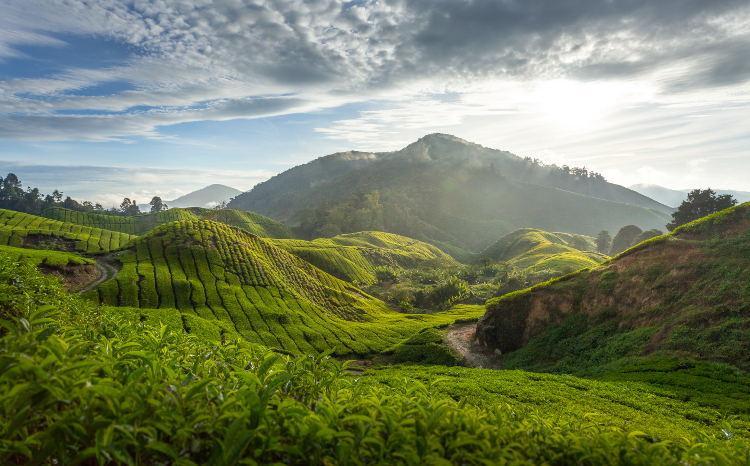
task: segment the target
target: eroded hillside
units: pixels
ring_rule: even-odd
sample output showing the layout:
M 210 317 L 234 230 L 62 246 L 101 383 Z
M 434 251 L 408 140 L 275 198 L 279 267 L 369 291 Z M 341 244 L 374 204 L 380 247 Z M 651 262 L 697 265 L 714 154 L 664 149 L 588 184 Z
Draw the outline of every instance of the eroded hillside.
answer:
M 588 365 L 589 369 L 648 355 L 674 355 L 733 364 L 746 370 L 750 365 L 750 204 L 744 204 L 684 226 L 667 235 L 644 242 L 591 270 L 585 270 L 518 292 L 488 301 L 487 312 L 478 324 L 477 337 L 484 344 L 509 354 L 504 358 L 509 365 L 544 370 L 577 371 Z

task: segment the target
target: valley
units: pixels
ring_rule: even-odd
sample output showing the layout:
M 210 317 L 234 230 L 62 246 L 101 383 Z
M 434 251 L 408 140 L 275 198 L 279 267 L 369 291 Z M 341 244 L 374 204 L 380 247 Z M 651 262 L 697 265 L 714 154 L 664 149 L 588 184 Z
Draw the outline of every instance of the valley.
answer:
M 234 198 L 229 207 L 264 204 L 263 214 L 234 208 L 178 207 L 137 215 L 75 210 L 53 205 L 36 215 L 0 209 L 1 399 L 3 420 L 19 427 L 0 431 L 0 458 L 14 464 L 55 456 L 65 462 L 95 457 L 86 431 L 101 432 L 127 416 L 150 427 L 156 447 L 112 430 L 110 443 L 93 438 L 107 465 L 140 455 L 134 464 L 155 464 L 167 458 L 177 464 L 228 464 L 209 455 L 252 446 L 259 464 L 278 462 L 300 464 L 317 455 L 343 465 L 342 448 L 369 465 L 395 461 L 412 454 L 412 464 L 479 464 L 511 458 L 529 462 L 600 464 L 618 456 L 622 464 L 748 462 L 745 442 L 750 436 L 748 335 L 750 203 L 732 207 L 661 233 L 672 217 L 669 208 L 603 180 L 598 174 L 557 174 L 554 168 L 443 135 L 431 135 L 399 152 L 335 154 L 290 170 Z M 291 179 L 297 188 L 327 172 L 328 176 L 299 191 L 282 187 Z M 214 447 L 191 447 L 206 440 L 204 429 L 209 428 Z M 98 412 L 94 425 L 79 414 L 88 409 Z

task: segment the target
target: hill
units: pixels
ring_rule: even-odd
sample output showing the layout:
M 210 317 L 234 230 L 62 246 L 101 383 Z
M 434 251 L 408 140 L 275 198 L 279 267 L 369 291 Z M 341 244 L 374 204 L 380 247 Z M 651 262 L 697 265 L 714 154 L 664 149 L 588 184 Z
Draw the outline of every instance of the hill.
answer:
M 510 233 L 488 247 L 478 255 L 482 258 L 489 258 L 496 262 L 503 262 L 513 267 L 534 272 L 546 269 L 570 272 L 584 268 L 595 267 L 609 257 L 592 251 L 595 247 L 593 237 L 581 237 L 586 241 L 587 251 L 582 251 L 569 246 L 573 240 L 573 235 L 561 233 L 550 233 L 535 229 L 525 228 Z
M 405 315 L 390 311 L 382 302 L 279 248 L 240 229 L 211 221 L 180 221 L 161 226 L 134 241 L 128 249 L 111 257 L 122 263 L 122 269 L 115 279 L 103 283 L 89 297 L 106 305 L 158 310 L 173 316 L 192 333 L 213 334 L 218 327 L 220 333 L 296 354 L 313 354 L 333 349 L 338 354 L 363 354 L 378 353 L 427 326 L 453 322 L 456 318 L 477 317 L 481 311 L 472 310 L 470 315 L 456 311 L 432 315 Z M 204 330 L 207 321 L 213 327 Z
M 747 394 L 748 377 L 703 366 L 688 374 L 721 376 L 713 385 L 723 393 L 691 400 L 694 381 L 657 388 L 638 382 L 605 382 L 519 371 L 492 371 L 450 367 L 401 366 L 352 378 L 342 363 L 324 356 L 296 358 L 280 357 L 265 348 L 236 341 L 203 341 L 183 331 L 105 309 L 98 309 L 62 292 L 61 287 L 31 268 L 0 258 L 0 344 L 2 364 L 0 417 L 11 427 L 0 430 L 0 464 L 71 464 L 95 461 L 101 464 L 273 464 L 306 465 L 358 464 L 584 464 L 640 465 L 661 464 L 747 464 L 747 420 L 736 420 L 726 394 Z M 145 439 L 120 426 L 136 426 Z
M 459 266 L 458 262 L 435 246 L 394 234 L 378 232 L 360 232 L 341 235 L 331 238 L 308 241 L 282 239 L 270 241 L 275 245 L 340 279 L 351 282 L 369 283 L 375 281 L 375 267 L 386 266 L 405 269 L 420 268 L 445 268 Z
M 502 350 L 505 367 L 519 367 L 541 371 L 569 372 L 581 374 L 598 374 L 623 366 L 643 357 L 679 357 L 730 364 L 746 370 L 750 368 L 750 289 L 747 285 L 750 281 L 750 203 L 734 207 L 683 226 L 670 233 L 639 244 L 592 270 L 585 270 L 518 292 L 488 301 L 487 312 L 477 325 L 477 336 L 485 345 Z
M 677 208 L 681 203 L 687 199 L 687 195 L 691 190 L 687 189 L 679 190 L 675 190 L 652 184 L 637 184 L 628 187 L 631 189 L 664 204 Z M 714 190 L 718 195 L 727 194 L 731 194 L 739 203 L 750 202 L 750 192 L 727 190 Z
M 91 253 L 116 249 L 128 245 L 135 237 L 129 234 L 89 226 L 85 226 L 67 221 L 59 221 L 33 215 L 8 210 L 0 209 L 0 245 L 7 245 L 15 247 L 33 247 L 43 249 L 53 249 L 65 251 L 75 251 Z M 76 214 L 80 213 L 69 211 Z
M 343 202 L 353 195 L 378 191 L 383 205 L 397 207 L 402 213 L 426 223 L 429 228 L 422 228 L 420 232 L 407 234 L 399 230 L 387 230 L 426 241 L 437 241 L 479 251 L 498 238 L 518 228 L 527 227 L 595 236 L 602 229 L 614 231 L 630 223 L 661 229 L 670 217 L 663 212 L 633 204 L 601 199 L 556 188 L 514 180 L 503 168 L 515 174 L 525 164 L 524 160 L 505 152 L 490 150 L 447 135 L 430 135 L 397 152 L 383 156 L 365 166 L 309 188 L 302 182 L 299 189 L 273 198 L 259 198 L 251 191 L 235 198 L 229 206 L 240 209 L 255 208 L 260 213 L 285 222 L 294 221 L 301 210 L 315 208 L 323 198 L 333 203 Z M 608 192 L 624 192 L 622 199 L 656 206 L 655 202 L 624 188 L 601 181 L 587 179 L 565 187 L 602 196 Z M 533 172 L 546 169 L 533 164 L 526 167 Z
M 257 236 L 273 238 L 294 238 L 292 231 L 282 224 L 264 216 L 251 212 L 242 212 L 230 209 L 178 208 L 172 208 L 163 212 L 133 216 L 118 216 L 80 212 L 54 207 L 43 211 L 40 215 L 44 217 L 85 226 L 127 233 L 133 235 L 142 235 L 149 232 L 158 226 L 174 221 L 189 221 L 210 220 L 241 228 Z
M 243 192 L 234 188 L 219 184 L 213 184 L 203 188 L 184 195 L 174 200 L 163 202 L 171 208 L 178 208 L 197 207 L 208 208 L 220 205 L 224 202 L 229 202 L 234 197 Z

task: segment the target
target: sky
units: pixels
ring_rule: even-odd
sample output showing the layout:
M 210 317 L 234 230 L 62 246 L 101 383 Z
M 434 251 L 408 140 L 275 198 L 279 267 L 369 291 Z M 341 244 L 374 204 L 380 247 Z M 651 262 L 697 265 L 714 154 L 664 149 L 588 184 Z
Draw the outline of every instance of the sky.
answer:
M 386 151 L 399 149 L 433 132 L 449 133 L 472 142 L 553 163 L 588 167 L 617 184 L 652 183 L 675 189 L 706 187 L 750 191 L 750 2 L 730 0 L 387 0 L 383 1 L 203 0 L 3 0 L 0 4 L 0 175 L 13 171 L 24 184 L 112 206 L 127 197 L 146 203 L 156 194 L 167 200 L 217 182 L 245 191 L 276 173 L 325 155 L 344 150 Z

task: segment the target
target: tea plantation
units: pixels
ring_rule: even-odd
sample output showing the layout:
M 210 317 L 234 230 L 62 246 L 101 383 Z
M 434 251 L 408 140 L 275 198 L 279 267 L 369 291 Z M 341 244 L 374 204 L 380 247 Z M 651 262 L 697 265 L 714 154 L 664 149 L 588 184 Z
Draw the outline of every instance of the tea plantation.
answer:
M 248 341 L 297 354 L 316 354 L 330 350 L 340 355 L 377 353 L 403 340 L 422 328 L 452 322 L 457 319 L 479 317 L 485 310 L 480 306 L 466 306 L 440 313 L 407 315 L 393 312 L 380 301 L 277 247 L 240 229 L 209 221 L 180 221 L 158 227 L 152 232 L 133 241 L 130 247 L 113 255 L 123 266 L 116 279 L 105 282 L 88 296 L 106 305 L 156 309 L 177 309 L 184 317 L 185 326 L 192 332 L 213 332 L 193 328 L 206 321 Z
M 6 245 L 14 247 L 21 247 L 29 244 L 33 245 L 39 241 L 58 240 L 62 242 L 70 242 L 70 249 L 81 252 L 92 253 L 111 250 L 126 246 L 136 237 L 132 235 L 68 222 L 48 219 L 41 217 L 8 210 L 0 209 L 0 245 Z
M 594 267 L 609 257 L 592 251 L 594 249 L 593 238 L 580 236 L 587 243 L 588 251 L 581 251 L 570 246 L 574 235 L 562 233 L 551 233 L 529 228 L 523 228 L 510 233 L 486 248 L 478 257 L 489 258 L 497 262 L 505 262 L 510 266 L 531 272 L 537 272 L 545 269 L 572 272 L 584 268 Z
M 375 280 L 375 268 L 379 266 L 389 266 L 395 268 L 448 268 L 460 265 L 453 258 L 433 245 L 399 235 L 380 232 L 362 232 L 341 235 L 331 238 L 322 238 L 311 241 L 281 239 L 271 241 L 277 246 L 293 254 L 336 277 L 349 282 L 370 283 Z
M 193 207 L 189 208 L 173 208 L 162 212 L 135 216 L 118 216 L 80 212 L 58 207 L 54 207 L 45 210 L 39 215 L 43 217 L 84 226 L 126 233 L 132 235 L 144 235 L 158 226 L 174 221 L 187 221 L 208 220 L 215 221 L 238 227 L 258 236 L 270 238 L 294 238 L 293 233 L 284 225 L 271 219 L 252 212 L 245 212 L 229 209 L 217 210 Z
M 540 464 L 563 465 L 667 465 L 750 464 L 747 441 L 732 433 L 729 421 L 721 425 L 727 432 L 689 420 L 687 409 L 639 383 L 586 381 L 567 376 L 418 366 L 394 368 L 361 377 L 348 376 L 340 363 L 323 355 L 292 358 L 273 354 L 262 346 L 240 341 L 206 341 L 167 326 L 154 326 L 126 314 L 103 310 L 65 293 L 54 279 L 42 275 L 31 265 L 0 258 L 0 464 L 196 465 L 275 464 L 300 465 L 451 465 Z

